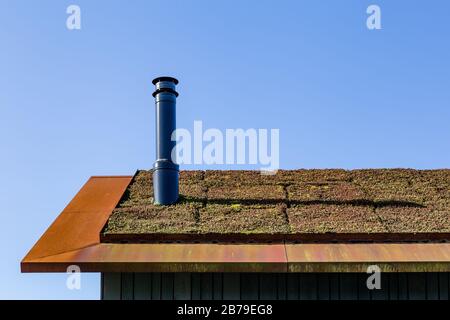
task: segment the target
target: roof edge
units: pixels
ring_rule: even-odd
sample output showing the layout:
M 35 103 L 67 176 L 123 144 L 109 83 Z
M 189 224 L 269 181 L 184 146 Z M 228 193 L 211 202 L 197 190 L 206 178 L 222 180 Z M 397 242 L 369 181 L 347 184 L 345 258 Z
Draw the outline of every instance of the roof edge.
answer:
M 82 272 L 275 272 L 279 273 L 300 272 L 366 272 L 369 265 L 376 265 L 384 272 L 450 272 L 450 243 L 440 244 L 379 244 L 370 243 L 366 244 L 226 244 L 99 244 L 82 249 L 38 259 L 23 261 L 20 270 L 25 273 L 34 272 L 66 272 L 68 265 L 78 265 Z

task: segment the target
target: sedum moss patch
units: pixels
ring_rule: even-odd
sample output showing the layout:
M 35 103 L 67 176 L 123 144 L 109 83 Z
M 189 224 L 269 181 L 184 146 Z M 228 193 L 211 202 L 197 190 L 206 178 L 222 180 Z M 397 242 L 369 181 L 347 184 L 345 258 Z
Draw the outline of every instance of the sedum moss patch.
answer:
M 283 187 L 278 185 L 237 185 L 232 187 L 230 186 L 219 186 L 209 187 L 207 193 L 207 197 L 209 201 L 213 202 L 218 199 L 221 200 L 228 200 L 238 202 L 241 200 L 254 200 L 255 203 L 264 201 L 273 200 L 277 201 L 281 203 L 286 199 L 285 191 Z
M 343 201 L 341 202 L 350 201 L 367 200 L 367 197 L 364 191 L 357 185 L 347 182 L 304 182 L 291 185 L 287 188 L 289 200 L 292 202 L 324 201 Z
M 322 205 L 303 205 L 291 207 L 287 211 L 292 232 L 297 233 L 382 233 L 387 231 L 372 208 L 368 206 L 338 205 Z
M 380 218 L 380 219 L 389 232 L 406 233 L 425 233 L 450 232 L 450 213 L 449 209 L 443 209 L 438 206 L 433 206 L 431 205 L 427 207 L 412 208 L 398 207 L 385 207 L 376 209 L 376 213 Z
M 114 210 L 108 222 L 105 233 L 115 233 L 123 234 L 132 233 L 136 234 L 155 233 L 178 233 L 182 231 L 184 233 L 191 233 L 197 230 L 195 215 L 196 209 L 195 205 L 186 204 L 171 206 L 157 206 L 153 205 L 147 206 L 139 206 L 120 208 Z
M 277 206 L 266 206 L 250 205 L 252 206 L 234 204 L 228 205 L 223 205 L 211 204 L 200 210 L 199 231 L 203 233 L 228 233 L 257 234 L 284 234 L 289 232 L 289 228 L 281 205 Z

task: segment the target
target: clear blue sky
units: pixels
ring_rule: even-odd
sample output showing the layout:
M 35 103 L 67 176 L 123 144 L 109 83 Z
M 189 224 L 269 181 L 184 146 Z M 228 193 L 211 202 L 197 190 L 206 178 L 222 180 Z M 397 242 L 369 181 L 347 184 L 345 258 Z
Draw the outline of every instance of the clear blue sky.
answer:
M 386 167 L 435 168 L 450 167 L 450 46 L 449 1 L 439 1 L 335 1 L 331 0 L 289 1 L 10 1 L 0 0 L 0 105 L 1 231 L 0 298 L 76 298 L 97 299 L 99 295 L 99 275 L 83 275 L 81 292 L 66 290 L 64 274 L 19 274 L 19 261 L 91 175 L 133 174 L 136 169 L 150 168 L 154 160 L 154 114 L 151 79 L 159 75 L 171 75 L 179 78 L 178 127 L 191 128 L 194 120 L 203 120 L 204 126 L 218 128 L 280 128 L 280 164 L 282 168 L 349 168 Z M 374 2 L 382 9 L 382 30 L 370 31 L 366 28 L 366 7 Z M 81 7 L 81 31 L 66 30 L 66 7 L 74 3 Z

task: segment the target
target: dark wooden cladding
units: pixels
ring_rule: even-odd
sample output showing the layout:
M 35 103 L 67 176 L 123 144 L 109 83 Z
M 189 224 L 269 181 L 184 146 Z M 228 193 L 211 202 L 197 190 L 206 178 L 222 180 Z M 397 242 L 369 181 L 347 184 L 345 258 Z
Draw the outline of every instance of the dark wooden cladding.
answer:
M 140 300 L 267 300 L 433 300 L 449 300 L 450 286 L 450 273 L 381 273 L 381 290 L 369 290 L 366 286 L 367 274 L 360 273 L 207 273 L 102 273 L 102 299 L 107 300 L 133 299 Z

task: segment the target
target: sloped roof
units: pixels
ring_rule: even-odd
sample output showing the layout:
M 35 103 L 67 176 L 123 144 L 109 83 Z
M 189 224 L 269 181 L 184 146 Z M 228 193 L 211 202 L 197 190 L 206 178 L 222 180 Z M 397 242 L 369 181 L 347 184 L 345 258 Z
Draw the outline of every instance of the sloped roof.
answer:
M 152 175 L 150 171 L 138 171 L 121 201 L 110 217 L 102 234 L 102 241 L 108 242 L 177 241 L 311 241 L 315 242 L 346 241 L 425 241 L 450 240 L 450 170 L 376 169 L 375 170 L 281 170 L 275 175 L 262 175 L 257 171 L 181 171 L 180 176 L 180 202 L 173 206 L 157 206 L 153 204 Z
M 100 239 L 101 233 L 113 210 L 121 206 L 132 197 L 131 193 L 139 192 L 139 188 L 132 191 L 133 176 L 107 176 L 103 177 L 91 177 L 83 187 L 32 248 L 21 262 L 21 272 L 67 272 L 67 267 L 74 265 L 80 267 L 82 272 L 366 272 L 368 265 L 377 264 L 383 272 L 450 272 L 450 243 L 446 241 L 439 243 L 434 242 L 420 243 L 298 243 L 283 242 L 279 243 L 156 243 L 102 243 Z M 134 177 L 133 186 L 139 178 L 147 179 L 140 174 Z M 182 175 L 193 175 L 198 173 L 182 173 Z M 148 190 L 140 189 L 147 194 Z

